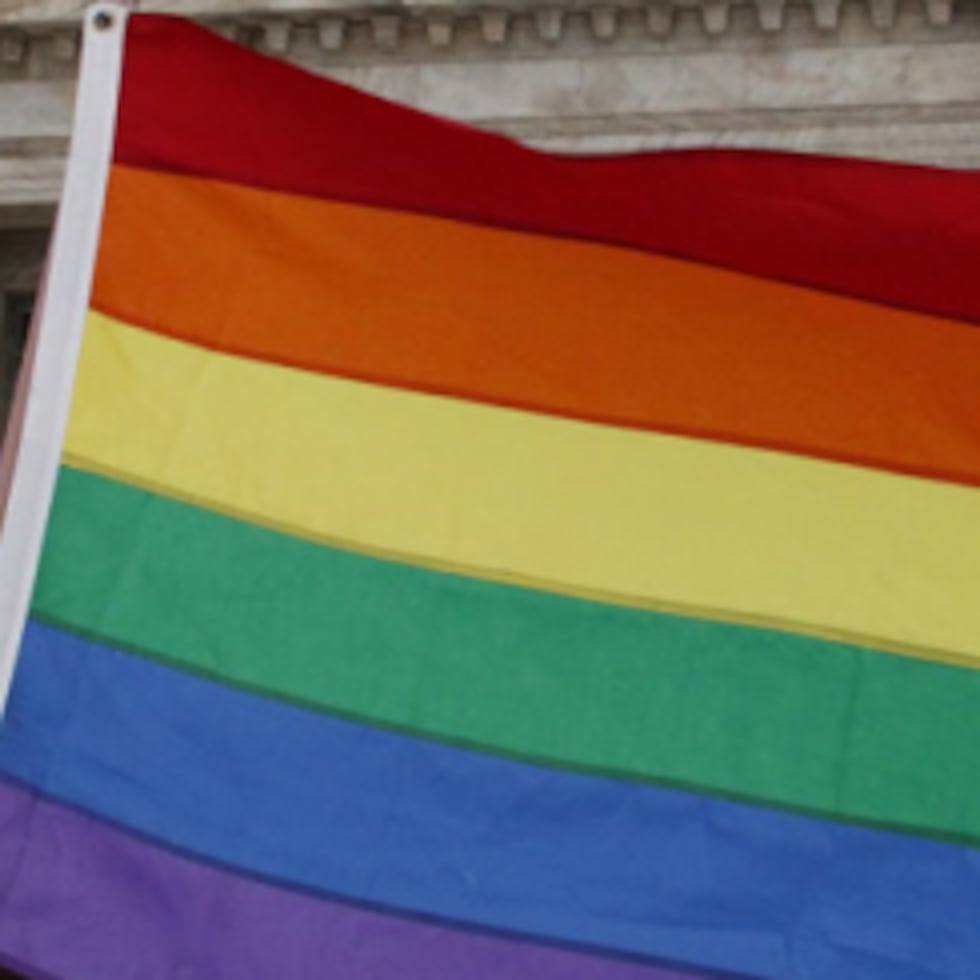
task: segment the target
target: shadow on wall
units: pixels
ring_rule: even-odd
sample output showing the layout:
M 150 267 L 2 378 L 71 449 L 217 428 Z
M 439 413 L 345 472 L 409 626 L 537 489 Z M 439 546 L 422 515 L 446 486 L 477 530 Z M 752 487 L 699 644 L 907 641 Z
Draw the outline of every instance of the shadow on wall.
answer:
M 5 305 L 2 318 L 2 337 L 0 337 L 0 434 L 4 431 L 9 408 L 19 367 L 21 363 L 34 302 L 34 293 L 8 293 L 5 298 Z

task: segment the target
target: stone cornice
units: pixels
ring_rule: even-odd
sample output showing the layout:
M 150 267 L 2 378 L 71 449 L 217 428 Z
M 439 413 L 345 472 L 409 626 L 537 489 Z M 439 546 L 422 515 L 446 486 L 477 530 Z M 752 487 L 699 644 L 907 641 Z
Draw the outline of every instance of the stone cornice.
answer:
M 142 0 L 141 9 L 191 14 L 238 42 L 386 98 L 513 137 L 543 149 L 564 152 L 623 152 L 693 146 L 741 146 L 856 155 L 958 167 L 980 167 L 980 0 L 496 0 L 433 0 L 383 4 L 368 0 Z M 0 0 L 0 229 L 45 223 L 58 196 L 70 127 L 82 0 Z
M 976 30 L 980 24 L 980 4 L 975 0 L 417 0 L 326 0 L 316 3 L 294 0 L 142 0 L 140 10 L 190 15 L 238 41 L 279 56 L 289 56 L 297 45 L 318 47 L 323 57 L 337 56 L 353 44 L 360 52 L 372 47 L 380 54 L 406 50 L 438 56 L 460 44 L 483 46 L 488 54 L 518 46 L 560 47 L 568 36 L 612 47 L 623 38 L 646 37 L 654 45 L 680 38 L 688 43 L 712 44 L 728 35 L 770 37 L 790 30 L 826 41 L 852 33 L 875 33 L 885 40 L 889 33 L 908 25 L 942 36 L 964 24 Z M 31 61 L 32 48 L 39 48 L 46 65 L 72 65 L 78 53 L 78 23 L 86 3 L 80 0 L 0 0 L 0 72 L 7 77 Z

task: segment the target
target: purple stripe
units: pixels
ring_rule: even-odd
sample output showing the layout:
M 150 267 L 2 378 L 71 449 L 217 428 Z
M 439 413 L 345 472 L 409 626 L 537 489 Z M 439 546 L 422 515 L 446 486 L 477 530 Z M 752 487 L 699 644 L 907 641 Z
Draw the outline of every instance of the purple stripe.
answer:
M 5 782 L 0 782 L 0 954 L 35 970 L 72 980 L 111 980 L 139 976 L 196 980 L 333 976 L 349 980 L 402 980 L 406 977 L 451 980 L 691 980 L 710 974 L 620 960 L 381 914 L 290 891 L 198 863 Z

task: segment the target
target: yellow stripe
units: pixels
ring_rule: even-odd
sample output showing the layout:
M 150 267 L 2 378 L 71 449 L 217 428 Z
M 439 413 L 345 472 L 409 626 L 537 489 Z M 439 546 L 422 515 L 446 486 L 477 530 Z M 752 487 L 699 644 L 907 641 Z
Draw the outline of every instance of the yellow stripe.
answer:
M 206 351 L 89 314 L 65 451 L 71 463 L 316 539 L 491 577 L 659 608 L 698 610 L 722 618 L 780 623 L 796 629 L 973 662 L 980 657 L 980 490 L 759 450 L 588 424 L 347 381 Z

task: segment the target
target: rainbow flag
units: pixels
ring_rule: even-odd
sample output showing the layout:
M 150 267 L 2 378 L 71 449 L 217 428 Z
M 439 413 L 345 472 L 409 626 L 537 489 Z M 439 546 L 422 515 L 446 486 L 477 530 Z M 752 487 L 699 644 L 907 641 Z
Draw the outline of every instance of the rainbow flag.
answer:
M 768 153 L 692 152 L 595 158 L 551 156 L 376 100 L 234 46 L 182 20 L 103 9 L 90 13 L 76 133 L 0 549 L 0 633 L 14 680 L 0 731 L 0 958 L 31 976 L 81 980 L 335 977 L 339 980 L 690 980 L 724 976 L 812 980 L 969 980 L 980 970 L 980 174 Z

